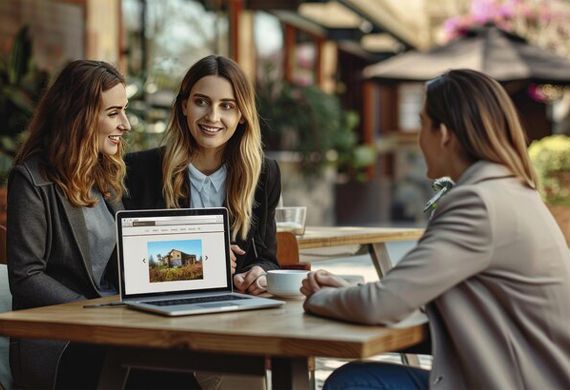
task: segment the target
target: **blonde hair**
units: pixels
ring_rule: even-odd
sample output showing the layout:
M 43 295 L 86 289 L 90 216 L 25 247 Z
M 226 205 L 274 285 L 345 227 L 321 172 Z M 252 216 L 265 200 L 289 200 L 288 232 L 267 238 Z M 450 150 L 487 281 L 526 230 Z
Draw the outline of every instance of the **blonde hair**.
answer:
M 243 123 L 239 124 L 234 134 L 227 143 L 224 149 L 222 158 L 228 170 L 226 182 L 226 201 L 232 221 L 232 240 L 238 237 L 246 238 L 250 228 L 254 198 L 263 160 L 260 128 L 253 89 L 244 73 L 236 62 L 225 57 L 212 55 L 201 59 L 188 70 L 182 82 L 172 110 L 170 122 L 165 136 L 166 144 L 162 169 L 164 181 L 163 186 L 163 194 L 167 207 L 172 208 L 180 207 L 180 200 L 189 195 L 189 189 L 184 186 L 188 165 L 199 147 L 189 130 L 181 105 L 189 98 L 193 85 L 203 77 L 212 75 L 222 77 L 231 83 L 235 95 L 238 108 L 242 115 Z
M 537 180 L 528 155 L 526 137 L 511 99 L 499 83 L 483 73 L 467 69 L 460 69 L 449 71 L 427 82 L 425 110 L 432 121 L 434 129 L 444 124 L 458 139 L 466 158 L 471 161 L 486 160 L 504 165 L 528 187 L 535 189 Z
M 111 65 L 103 61 L 77 60 L 68 64 L 42 98 L 28 127 L 29 136 L 16 157 L 15 163 L 19 164 L 33 156 L 38 156 L 42 173 L 59 187 L 71 204 L 76 207 L 93 206 L 97 202 L 90 193 L 95 185 L 105 198 L 119 200 L 125 191 L 123 181 L 126 170 L 122 157 L 124 151 L 121 143 L 118 153 L 112 155 L 100 154 L 98 148 L 97 117 L 101 109 L 102 93 L 121 83 L 125 85 L 125 78 Z

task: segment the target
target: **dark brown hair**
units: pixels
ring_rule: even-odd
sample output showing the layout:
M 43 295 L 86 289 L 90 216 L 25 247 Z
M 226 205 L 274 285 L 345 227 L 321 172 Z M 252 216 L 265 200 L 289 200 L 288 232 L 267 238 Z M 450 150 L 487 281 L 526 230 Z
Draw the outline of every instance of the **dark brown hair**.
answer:
M 527 153 L 526 137 L 511 99 L 499 83 L 483 73 L 467 69 L 460 69 L 449 71 L 427 82 L 426 93 L 425 112 L 430 118 L 435 129 L 443 123 L 457 138 L 467 159 L 473 162 L 481 160 L 486 160 L 504 165 L 529 187 L 536 188 L 536 176 Z

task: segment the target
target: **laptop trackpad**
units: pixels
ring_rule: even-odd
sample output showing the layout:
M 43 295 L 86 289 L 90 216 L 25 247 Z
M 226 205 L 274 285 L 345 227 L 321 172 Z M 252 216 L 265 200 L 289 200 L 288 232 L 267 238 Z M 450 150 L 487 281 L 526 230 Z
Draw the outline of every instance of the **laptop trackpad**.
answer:
M 240 306 L 238 304 L 232 303 L 225 301 L 227 302 L 219 302 L 205 303 L 197 305 L 197 306 L 205 308 L 218 308 L 222 307 L 229 308 L 236 308 Z

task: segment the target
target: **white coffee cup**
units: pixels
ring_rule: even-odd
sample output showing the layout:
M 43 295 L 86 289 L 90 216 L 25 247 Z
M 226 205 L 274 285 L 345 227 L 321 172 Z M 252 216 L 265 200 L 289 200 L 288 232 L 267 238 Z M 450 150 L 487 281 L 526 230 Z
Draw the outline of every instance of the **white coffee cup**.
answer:
M 266 275 L 267 283 L 267 291 L 273 295 L 285 298 L 300 298 L 304 296 L 300 291 L 302 280 L 306 278 L 308 271 L 302 270 L 269 270 Z

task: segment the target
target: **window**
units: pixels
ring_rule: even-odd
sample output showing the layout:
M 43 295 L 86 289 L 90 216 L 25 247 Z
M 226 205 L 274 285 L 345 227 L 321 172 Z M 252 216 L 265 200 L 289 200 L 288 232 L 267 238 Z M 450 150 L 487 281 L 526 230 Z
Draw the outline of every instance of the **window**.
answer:
M 199 1 L 189 0 L 151 1 L 135 0 L 122 0 L 122 8 L 127 41 L 128 83 L 127 91 L 130 102 L 129 107 L 129 118 L 135 131 L 129 136 L 132 150 L 143 149 L 156 146 L 160 138 L 159 134 L 165 131 L 170 110 L 181 80 L 188 68 L 198 60 L 210 54 L 228 55 L 228 36 L 229 26 L 226 14 L 218 10 L 206 9 Z
M 256 12 L 254 18 L 254 37 L 257 59 L 257 74 L 256 76 L 258 81 L 275 80 L 279 80 L 283 78 L 283 33 L 280 21 L 274 16 L 265 12 Z
M 399 129 L 405 132 L 417 132 L 421 127 L 419 119 L 419 115 L 422 109 L 424 97 L 424 83 L 404 83 L 399 85 Z

